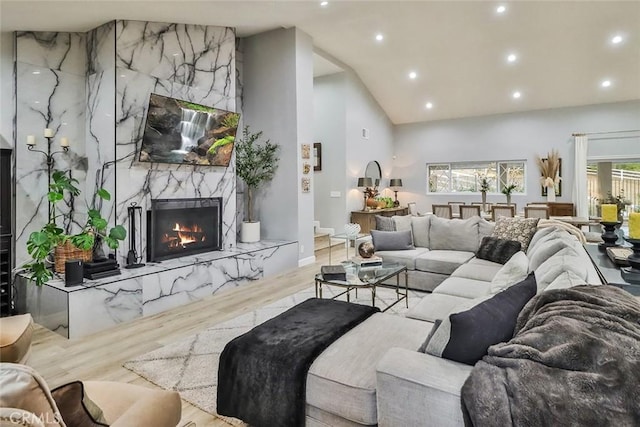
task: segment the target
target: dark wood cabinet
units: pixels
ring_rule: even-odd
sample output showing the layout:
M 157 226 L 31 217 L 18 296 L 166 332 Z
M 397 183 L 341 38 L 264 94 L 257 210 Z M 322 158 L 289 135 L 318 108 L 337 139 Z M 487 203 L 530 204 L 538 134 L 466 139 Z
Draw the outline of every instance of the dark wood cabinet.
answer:
M 391 208 L 365 211 L 351 211 L 351 222 L 360 224 L 362 233 L 370 234 L 370 231 L 375 229 L 376 224 L 375 219 L 375 215 L 387 216 L 389 217 L 398 215 L 399 216 L 408 215 L 408 207 L 399 207 L 395 208 Z
M 558 202 L 543 202 L 539 204 L 546 204 L 549 208 L 549 216 L 575 216 L 574 203 Z
M 12 150 L 6 149 L 0 149 L 0 316 L 6 316 L 11 315 L 13 311 L 13 296 L 11 279 L 11 274 L 13 263 L 13 258 L 12 211 L 12 191 L 11 170 Z

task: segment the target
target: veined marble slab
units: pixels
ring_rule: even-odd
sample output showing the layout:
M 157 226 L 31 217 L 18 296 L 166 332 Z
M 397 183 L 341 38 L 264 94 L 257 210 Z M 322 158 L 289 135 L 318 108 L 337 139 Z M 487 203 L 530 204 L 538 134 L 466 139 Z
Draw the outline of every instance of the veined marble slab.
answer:
M 19 285 L 24 295 L 21 299 L 26 303 L 22 311 L 30 312 L 37 323 L 68 338 L 78 338 L 142 317 L 165 311 L 200 299 L 206 296 L 256 280 L 283 272 L 297 266 L 297 242 L 285 241 L 263 241 L 253 244 L 241 244 L 237 247 L 226 251 L 213 252 L 180 258 L 135 269 L 122 269 L 122 275 L 94 281 L 86 280 L 81 286 L 65 287 L 62 280 L 52 280 L 40 288 L 28 283 L 28 279 L 20 276 Z

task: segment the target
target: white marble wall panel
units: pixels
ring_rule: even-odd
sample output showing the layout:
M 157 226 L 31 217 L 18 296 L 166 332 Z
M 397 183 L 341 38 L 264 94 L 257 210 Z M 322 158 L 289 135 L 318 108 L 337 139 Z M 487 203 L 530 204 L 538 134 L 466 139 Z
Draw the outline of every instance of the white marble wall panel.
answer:
M 21 31 L 16 33 L 16 57 L 18 62 L 30 64 L 35 66 L 64 72 L 81 76 L 85 76 L 87 60 L 85 46 L 85 33 L 52 32 L 33 32 Z
M 142 278 L 134 278 L 69 293 L 69 338 L 79 338 L 114 326 L 118 324 L 126 322 L 142 317 Z
M 116 21 L 111 21 L 92 30 L 87 33 L 87 41 L 86 45 L 87 51 L 87 75 L 91 75 L 98 72 L 110 69 L 115 68 L 115 31 Z
M 34 285 L 25 278 L 17 275 L 15 283 L 17 292 L 15 298 L 16 304 L 16 308 L 19 313 L 30 313 L 36 323 L 69 339 L 69 321 L 68 312 L 69 308 L 68 293 L 55 287 L 45 285 L 40 287 Z

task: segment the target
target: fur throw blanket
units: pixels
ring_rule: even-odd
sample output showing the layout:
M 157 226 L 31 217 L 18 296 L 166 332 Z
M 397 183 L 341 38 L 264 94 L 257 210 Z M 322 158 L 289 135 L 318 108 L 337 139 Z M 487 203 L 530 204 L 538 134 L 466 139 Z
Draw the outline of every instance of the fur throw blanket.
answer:
M 521 312 L 516 327 L 516 334 L 511 341 L 490 347 L 487 356 L 477 363 L 462 389 L 462 401 L 466 424 L 478 426 L 640 426 L 640 301 L 627 292 L 612 286 L 598 286 L 579 286 L 568 289 L 546 291 L 533 298 Z

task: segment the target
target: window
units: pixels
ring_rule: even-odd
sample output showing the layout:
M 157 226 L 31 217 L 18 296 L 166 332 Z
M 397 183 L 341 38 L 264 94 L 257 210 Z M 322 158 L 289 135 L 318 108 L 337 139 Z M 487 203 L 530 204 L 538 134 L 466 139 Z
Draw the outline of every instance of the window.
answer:
M 489 193 L 499 193 L 502 188 L 512 184 L 516 186 L 514 193 L 519 194 L 525 193 L 526 187 L 525 161 L 496 161 L 492 162 L 466 162 L 427 164 L 428 193 L 479 193 L 482 179 L 486 178 L 489 184 Z

